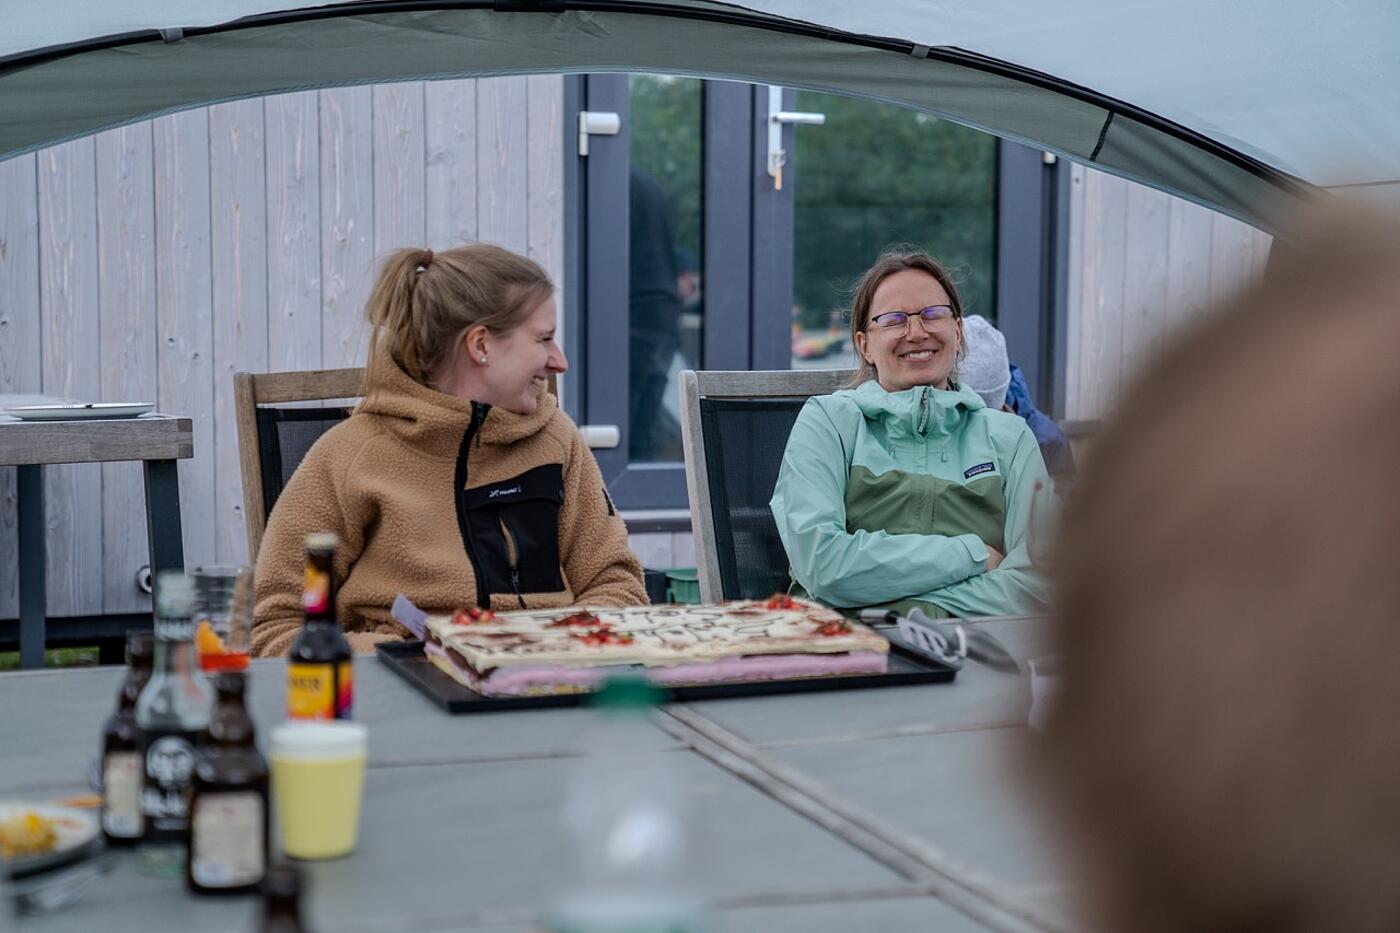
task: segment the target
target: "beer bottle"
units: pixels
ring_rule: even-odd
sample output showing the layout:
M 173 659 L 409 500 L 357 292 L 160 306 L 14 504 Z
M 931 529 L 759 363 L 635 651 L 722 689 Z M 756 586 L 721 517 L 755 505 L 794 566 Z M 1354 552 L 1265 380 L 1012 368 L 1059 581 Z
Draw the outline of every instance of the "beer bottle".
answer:
M 333 566 L 337 540 L 333 534 L 319 533 L 307 535 L 303 599 L 305 622 L 289 652 L 288 681 L 288 717 L 295 720 L 350 719 L 353 699 L 353 654 L 335 615 L 336 586 Z
M 270 867 L 262 887 L 264 895 L 264 912 L 260 929 L 261 933 L 307 933 L 301 915 L 301 877 L 299 867 L 287 862 L 281 862 Z
M 141 847 L 143 868 L 153 874 L 179 877 L 187 854 L 189 803 L 196 744 L 209 723 L 210 697 L 209 683 L 197 665 L 192 644 L 194 591 L 192 580 L 182 572 L 164 571 L 157 577 L 153 674 L 137 698 L 136 717 L 144 767 L 141 802 L 144 827 Z
M 114 712 L 105 723 L 102 736 L 101 773 L 103 796 L 101 826 L 108 843 L 115 846 L 132 846 L 141 838 L 143 826 L 140 803 L 143 767 L 135 711 L 136 701 L 152 672 L 154 641 L 152 633 L 135 631 L 127 637 L 127 670 Z
M 267 863 L 269 772 L 267 763 L 255 746 L 255 729 L 244 702 L 247 675 L 241 672 L 222 672 L 215 677 L 216 700 L 206 736 L 195 760 L 190 816 L 190 847 L 186 882 L 196 893 L 241 893 L 256 890 L 264 878 Z

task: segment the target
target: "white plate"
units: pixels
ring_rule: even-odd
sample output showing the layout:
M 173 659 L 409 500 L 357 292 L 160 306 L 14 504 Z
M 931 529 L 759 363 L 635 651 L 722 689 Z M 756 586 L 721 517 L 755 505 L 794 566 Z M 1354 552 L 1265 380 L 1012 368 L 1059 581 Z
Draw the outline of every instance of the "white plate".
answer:
M 6 821 L 26 812 L 33 812 L 53 822 L 57 838 L 54 849 L 43 853 L 22 856 L 8 860 L 0 859 L 0 865 L 11 874 L 27 873 L 48 865 L 60 863 L 95 841 L 100 832 L 97 811 L 55 805 L 18 802 L 2 802 L 0 806 L 0 821 Z
M 154 403 L 97 402 L 93 403 L 68 403 L 53 405 L 24 405 L 5 408 L 5 413 L 19 419 L 33 421 L 106 419 L 135 417 L 151 411 Z

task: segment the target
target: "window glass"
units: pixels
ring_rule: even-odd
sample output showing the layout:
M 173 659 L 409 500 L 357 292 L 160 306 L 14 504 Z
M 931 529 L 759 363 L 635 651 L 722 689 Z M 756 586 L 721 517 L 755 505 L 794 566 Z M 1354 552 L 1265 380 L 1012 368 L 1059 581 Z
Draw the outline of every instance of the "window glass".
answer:
M 683 368 L 700 369 L 703 328 L 702 271 L 702 113 L 703 85 L 700 80 L 658 75 L 630 75 L 628 90 L 630 119 L 629 226 L 630 295 L 629 304 L 629 456 L 632 461 L 677 461 L 682 459 L 676 374 Z
M 798 129 L 794 156 L 795 194 L 793 340 L 793 368 L 853 368 L 847 313 L 858 278 L 885 247 L 906 243 L 927 251 L 950 269 L 968 311 L 995 320 L 994 289 L 996 252 L 996 140 L 992 136 L 915 111 L 865 100 L 804 91 L 798 93 L 796 110 L 826 113 L 825 126 Z

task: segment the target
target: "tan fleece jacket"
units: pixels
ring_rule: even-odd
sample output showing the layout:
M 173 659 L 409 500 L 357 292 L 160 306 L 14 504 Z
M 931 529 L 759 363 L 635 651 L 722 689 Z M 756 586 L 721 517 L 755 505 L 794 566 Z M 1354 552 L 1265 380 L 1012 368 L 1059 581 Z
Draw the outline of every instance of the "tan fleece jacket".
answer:
M 625 526 L 606 493 L 600 470 L 573 422 L 544 389 L 534 415 L 520 415 L 440 393 L 413 381 L 383 352 L 372 363 L 383 387 L 314 444 L 274 505 L 257 559 L 253 653 L 260 656 L 285 655 L 301 626 L 305 535 L 330 530 L 340 539 L 335 565 L 339 587 L 335 609 L 355 651 L 370 651 L 377 642 L 409 636 L 388 614 L 396 594 L 402 593 L 428 613 L 448 613 L 465 606 L 489 605 L 496 609 L 645 605 L 647 601 L 639 562 L 629 549 Z

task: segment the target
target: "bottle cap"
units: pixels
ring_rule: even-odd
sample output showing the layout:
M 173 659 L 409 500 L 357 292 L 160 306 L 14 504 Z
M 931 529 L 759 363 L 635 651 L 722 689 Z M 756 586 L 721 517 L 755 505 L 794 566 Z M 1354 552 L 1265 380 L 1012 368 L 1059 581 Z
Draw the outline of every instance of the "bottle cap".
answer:
M 221 696 L 244 696 L 246 689 L 246 675 L 241 671 L 224 671 L 214 676 L 214 684 L 217 694 Z
M 157 613 L 164 616 L 190 616 L 195 608 L 195 590 L 192 578 L 180 571 L 164 570 L 157 575 L 155 589 L 155 601 Z
M 591 705 L 604 710 L 644 710 L 658 705 L 663 699 L 662 691 L 649 682 L 646 678 L 634 675 L 620 675 L 607 678 L 603 684 L 592 696 Z
M 150 664 L 153 659 L 155 641 L 153 632 L 145 631 L 129 632 L 127 639 L 127 647 L 128 663 L 134 665 L 142 663 Z
M 309 550 L 322 550 L 335 549 L 338 544 L 338 540 L 335 534 L 328 532 L 309 533 L 305 539 L 305 547 Z

